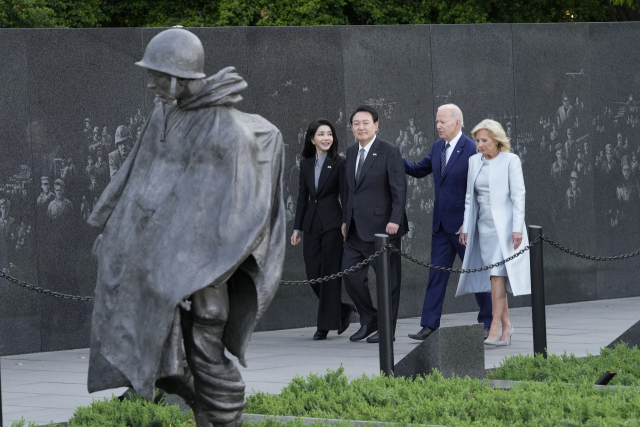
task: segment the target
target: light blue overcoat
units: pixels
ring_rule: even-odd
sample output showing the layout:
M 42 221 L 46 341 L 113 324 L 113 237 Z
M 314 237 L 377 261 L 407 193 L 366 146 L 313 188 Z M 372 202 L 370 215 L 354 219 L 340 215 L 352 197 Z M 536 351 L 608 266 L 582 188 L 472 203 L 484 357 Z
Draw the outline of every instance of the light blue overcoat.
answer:
M 524 220 L 525 214 L 525 187 L 520 159 L 517 155 L 501 151 L 498 156 L 490 161 L 489 185 L 491 210 L 498 235 L 503 259 L 511 256 L 529 244 L 527 232 Z M 477 226 L 479 207 L 474 188 L 476 179 L 482 166 L 481 154 L 477 154 L 469 158 L 463 232 L 468 234 L 467 246 L 462 266 L 463 270 L 485 266 L 481 256 Z M 507 283 L 507 290 L 517 296 L 531 294 L 530 263 L 529 251 L 505 264 L 508 276 Z M 489 270 L 475 273 L 461 274 L 457 290 L 456 296 L 468 293 L 487 292 L 491 290 Z M 512 231 L 523 233 L 523 239 L 519 248 L 515 251 L 511 240 Z

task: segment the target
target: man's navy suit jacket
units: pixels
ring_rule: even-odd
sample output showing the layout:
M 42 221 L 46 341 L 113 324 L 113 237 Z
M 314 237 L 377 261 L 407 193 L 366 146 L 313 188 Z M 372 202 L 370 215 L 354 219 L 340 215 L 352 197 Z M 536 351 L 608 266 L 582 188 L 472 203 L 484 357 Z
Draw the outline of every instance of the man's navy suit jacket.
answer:
M 449 233 L 457 233 L 463 223 L 469 159 L 476 151 L 476 143 L 463 133 L 457 143 L 446 165 L 443 175 L 441 177 L 441 157 L 443 148 L 446 142 L 442 139 L 435 141 L 428 156 L 418 163 L 413 163 L 403 159 L 406 174 L 417 178 L 421 178 L 433 173 L 435 188 L 435 196 L 433 218 L 433 232 L 439 231 L 441 225 L 444 230 Z

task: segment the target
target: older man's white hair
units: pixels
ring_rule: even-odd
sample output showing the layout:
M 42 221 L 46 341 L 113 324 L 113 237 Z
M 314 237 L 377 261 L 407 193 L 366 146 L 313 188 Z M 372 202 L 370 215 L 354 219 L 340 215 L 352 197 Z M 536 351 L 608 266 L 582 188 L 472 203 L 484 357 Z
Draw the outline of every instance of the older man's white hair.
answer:
M 453 120 L 460 120 L 461 127 L 464 127 L 463 115 L 461 110 L 457 105 L 453 104 L 445 104 L 438 107 L 438 111 L 445 110 L 450 110 Z

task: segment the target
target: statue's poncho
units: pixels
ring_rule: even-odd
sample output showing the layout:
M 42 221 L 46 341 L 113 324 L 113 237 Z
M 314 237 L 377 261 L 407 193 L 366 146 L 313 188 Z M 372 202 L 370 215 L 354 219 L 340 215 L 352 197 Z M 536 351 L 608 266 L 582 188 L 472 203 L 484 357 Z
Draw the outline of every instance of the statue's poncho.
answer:
M 244 355 L 253 328 L 275 294 L 282 272 L 285 242 L 285 213 L 282 196 L 283 142 L 279 130 L 260 116 L 240 112 L 232 106 L 242 99 L 238 93 L 248 85 L 232 68 L 227 68 L 205 80 L 206 85 L 191 97 L 174 106 L 156 105 L 129 156 L 102 195 L 88 220 L 90 225 L 104 229 L 98 252 L 99 265 L 92 324 L 88 388 L 90 392 L 131 385 L 145 398 L 152 399 L 156 380 L 179 373 L 185 367 L 180 359 L 182 351 L 178 303 L 203 287 L 217 286 L 231 280 L 229 291 L 230 312 L 222 340 L 229 352 L 245 366 Z

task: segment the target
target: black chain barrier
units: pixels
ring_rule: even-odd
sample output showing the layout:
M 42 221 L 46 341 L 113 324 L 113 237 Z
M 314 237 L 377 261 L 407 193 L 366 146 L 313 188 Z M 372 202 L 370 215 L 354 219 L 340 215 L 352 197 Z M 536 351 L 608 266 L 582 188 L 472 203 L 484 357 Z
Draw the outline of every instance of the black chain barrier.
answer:
M 637 251 L 621 255 L 608 257 L 593 256 L 580 253 L 576 251 L 571 250 L 542 235 L 542 240 L 548 243 L 552 246 L 561 251 L 574 256 L 585 259 L 595 261 L 616 261 L 620 260 L 627 259 L 640 255 L 640 251 Z
M 466 274 L 489 270 L 510 261 L 523 254 L 536 244 L 540 242 L 541 238 L 535 238 L 530 244 L 511 256 L 501 261 L 487 266 L 470 269 L 458 269 L 448 268 L 422 262 L 402 252 L 394 247 L 392 250 L 407 259 L 417 264 L 429 269 L 433 268 L 434 269 L 451 273 L 464 273 Z
M 394 248 L 392 244 L 387 244 L 370 256 L 364 260 L 345 270 L 322 278 L 300 281 L 281 281 L 279 285 L 300 285 L 315 284 L 343 277 L 345 275 L 354 272 L 359 269 L 367 265 L 373 260 L 378 257 L 383 253 L 389 248 Z
M 353 272 L 367 264 L 379 256 L 388 249 L 417 264 L 426 268 L 431 268 L 452 273 L 473 273 L 487 270 L 504 264 L 512 260 L 521 255 L 540 241 L 540 238 L 536 238 L 535 240 L 515 254 L 497 263 L 482 267 L 471 269 L 456 269 L 443 267 L 428 263 L 423 262 L 404 253 L 391 244 L 384 245 L 380 250 L 361 262 L 341 272 L 328 276 L 322 278 L 302 281 L 281 281 L 280 285 L 305 285 L 318 283 L 338 278 Z
M 546 242 L 555 248 L 570 255 L 589 260 L 596 261 L 615 261 L 627 259 L 640 255 L 640 250 L 622 255 L 606 257 L 586 255 L 565 247 L 543 235 L 535 239 L 528 245 L 513 255 L 499 262 L 487 266 L 470 269 L 460 269 L 448 268 L 420 261 L 401 251 L 391 244 L 386 245 L 364 260 L 347 269 L 331 275 L 316 279 L 297 281 L 281 281 L 279 285 L 307 285 L 320 283 L 339 278 L 356 271 L 365 266 L 388 250 L 395 252 L 404 258 L 427 269 L 435 269 L 451 273 L 464 273 L 466 274 L 489 270 L 510 261 L 523 254 L 537 244 L 542 241 Z M 39 287 L 13 277 L 0 270 L 0 279 L 4 279 L 19 286 L 38 293 L 47 295 L 58 298 L 77 301 L 94 301 L 94 297 L 90 296 L 77 296 L 53 291 Z
M 4 272 L 0 271 L 0 278 L 5 279 L 21 287 L 43 294 L 59 298 L 78 301 L 93 301 L 95 298 L 88 296 L 76 296 L 57 292 L 45 289 L 38 286 L 33 285 L 21 280 L 15 278 L 9 275 Z

